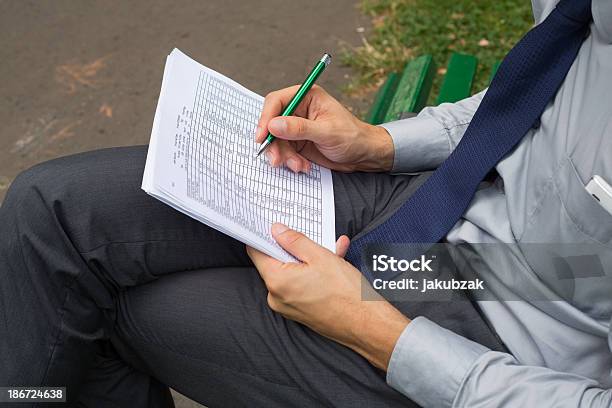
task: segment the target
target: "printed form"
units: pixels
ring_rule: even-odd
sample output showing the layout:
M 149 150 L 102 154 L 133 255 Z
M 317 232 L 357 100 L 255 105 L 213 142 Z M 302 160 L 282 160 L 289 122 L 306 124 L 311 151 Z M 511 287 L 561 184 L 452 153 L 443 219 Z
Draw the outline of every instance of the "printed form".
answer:
M 335 224 L 332 177 L 329 169 L 313 164 L 309 174 L 295 173 L 285 168 L 272 168 L 263 156 L 255 157 L 258 145 L 253 138 L 263 103 L 263 98 L 228 78 L 196 62 L 175 48 L 167 59 L 148 152 L 142 186 L 147 193 L 180 211 L 281 261 L 296 261 L 293 257 L 277 245 L 270 233 L 271 224 L 280 222 L 306 235 L 314 241 L 331 250 L 335 251 Z

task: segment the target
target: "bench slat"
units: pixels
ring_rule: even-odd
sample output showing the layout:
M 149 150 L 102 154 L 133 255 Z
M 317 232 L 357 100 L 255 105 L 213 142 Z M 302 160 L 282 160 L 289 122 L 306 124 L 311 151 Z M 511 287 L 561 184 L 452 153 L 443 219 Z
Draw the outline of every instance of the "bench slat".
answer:
M 423 55 L 408 62 L 404 70 L 401 75 L 397 88 L 389 107 L 384 117 L 383 122 L 387 122 L 399 119 L 402 112 L 418 112 L 425 106 L 431 87 L 434 75 L 435 67 L 431 55 Z
M 379 89 L 377 93 L 374 101 L 370 109 L 366 118 L 367 123 L 377 125 L 383 122 L 386 113 L 393 98 L 393 96 L 397 88 L 398 80 L 398 74 L 395 72 L 391 72 L 384 83 Z
M 470 96 L 478 62 L 476 57 L 469 55 L 457 53 L 453 53 L 448 64 L 448 68 L 441 87 L 436 103 L 437 104 L 448 102 L 455 102 L 461 100 Z

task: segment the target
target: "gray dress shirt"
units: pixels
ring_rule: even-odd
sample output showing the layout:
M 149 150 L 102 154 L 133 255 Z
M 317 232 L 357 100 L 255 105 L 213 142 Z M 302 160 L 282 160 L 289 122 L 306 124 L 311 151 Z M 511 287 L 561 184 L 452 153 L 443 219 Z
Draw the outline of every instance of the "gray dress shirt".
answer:
M 591 34 L 585 41 L 562 86 L 541 117 L 541 125 L 529 131 L 519 145 L 496 166 L 499 179 L 479 189 L 465 214 L 446 237 L 449 243 L 507 243 L 511 249 L 501 253 L 482 252 L 483 261 L 476 272 L 486 278 L 495 300 L 478 301 L 482 310 L 512 354 L 495 352 L 443 328 L 423 317 L 416 317 L 401 335 L 392 354 L 387 375 L 388 384 L 426 407 L 612 407 L 612 336 L 610 330 L 612 311 L 612 216 L 583 188 L 593 175 L 599 175 L 612 184 L 612 0 L 593 0 Z M 459 142 L 482 98 L 485 91 L 457 103 L 425 108 L 417 117 L 384 124 L 395 144 L 394 173 L 417 172 L 434 168 L 442 162 Z M 583 279 L 573 279 L 570 291 L 560 287 L 559 271 L 544 262 L 542 251 L 533 249 L 539 244 L 567 245 L 571 248 L 599 248 L 600 270 L 582 270 Z M 541 22 L 555 6 L 556 0 L 532 0 L 536 23 Z M 593 267 L 586 261 L 577 269 Z

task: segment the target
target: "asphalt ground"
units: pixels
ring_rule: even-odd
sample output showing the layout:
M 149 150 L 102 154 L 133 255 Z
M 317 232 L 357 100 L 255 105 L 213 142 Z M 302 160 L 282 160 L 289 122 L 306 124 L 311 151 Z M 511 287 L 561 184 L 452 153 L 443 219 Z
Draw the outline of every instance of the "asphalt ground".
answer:
M 58 0 L 50 1 L 0 0 L 0 203 L 14 175 L 36 163 L 63 155 L 110 146 L 144 144 L 148 143 L 166 55 L 176 46 L 195 59 L 263 95 L 272 90 L 299 83 L 325 51 L 337 56 L 343 46 L 360 44 L 362 35 L 358 29 L 368 25 L 356 6 L 357 0 L 186 0 L 176 1 L 144 0 L 116 1 Z M 341 91 L 351 73 L 337 58 L 318 82 L 348 105 L 360 107 L 364 102 L 346 97 Z

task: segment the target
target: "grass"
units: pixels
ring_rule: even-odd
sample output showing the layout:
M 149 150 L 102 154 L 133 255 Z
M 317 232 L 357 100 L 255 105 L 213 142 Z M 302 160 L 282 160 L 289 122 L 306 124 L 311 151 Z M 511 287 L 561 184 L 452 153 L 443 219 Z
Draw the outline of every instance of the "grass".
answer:
M 342 57 L 344 63 L 354 68 L 357 74 L 346 90 L 350 94 L 357 95 L 377 89 L 390 71 L 400 71 L 410 57 L 431 53 L 438 68 L 431 97 L 437 94 L 450 54 L 454 51 L 474 55 L 479 59 L 479 65 L 473 91 L 480 90 L 487 86 L 491 68 L 496 61 L 502 59 L 507 52 L 533 24 L 530 0 L 362 0 L 361 7 L 362 11 L 371 17 L 373 29 L 360 47 L 345 50 Z

